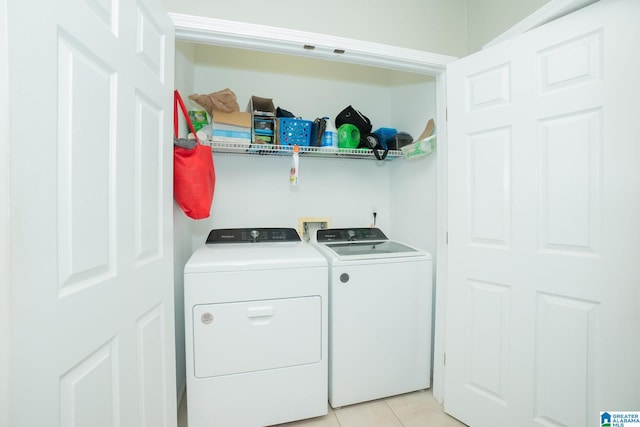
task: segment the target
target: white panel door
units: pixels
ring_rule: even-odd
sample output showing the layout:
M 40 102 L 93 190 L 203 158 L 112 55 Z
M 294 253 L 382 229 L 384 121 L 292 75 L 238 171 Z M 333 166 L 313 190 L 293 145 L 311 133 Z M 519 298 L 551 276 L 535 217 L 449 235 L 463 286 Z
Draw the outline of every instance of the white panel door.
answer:
M 599 427 L 599 410 L 640 410 L 640 309 L 640 264 L 637 259 L 640 230 L 640 149 L 636 124 L 640 116 L 640 59 L 640 3 L 635 0 L 605 0 L 448 66 L 449 196 L 449 258 L 447 300 L 445 411 L 471 426 L 554 426 Z
M 11 249 L 12 263 L 11 426 L 170 426 L 176 423 L 172 242 L 172 100 L 174 44 L 173 25 L 156 0 L 41 0 L 8 2 L 11 154 Z

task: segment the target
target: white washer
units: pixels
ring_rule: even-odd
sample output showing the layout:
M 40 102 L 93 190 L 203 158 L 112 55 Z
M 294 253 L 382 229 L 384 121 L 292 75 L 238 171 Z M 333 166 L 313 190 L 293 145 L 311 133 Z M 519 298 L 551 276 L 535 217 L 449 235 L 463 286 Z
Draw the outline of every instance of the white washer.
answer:
M 432 287 L 432 258 L 428 252 L 389 239 L 377 228 L 317 230 L 317 246 L 329 261 L 329 401 L 333 408 L 428 388 L 430 387 Z
M 256 228 L 252 229 L 220 229 L 211 231 L 206 244 L 196 250 L 185 266 L 184 282 L 188 418 L 190 427 L 221 426 L 264 426 L 327 414 L 327 351 L 328 329 L 327 319 L 328 269 L 326 260 L 312 245 L 302 242 L 295 229 Z

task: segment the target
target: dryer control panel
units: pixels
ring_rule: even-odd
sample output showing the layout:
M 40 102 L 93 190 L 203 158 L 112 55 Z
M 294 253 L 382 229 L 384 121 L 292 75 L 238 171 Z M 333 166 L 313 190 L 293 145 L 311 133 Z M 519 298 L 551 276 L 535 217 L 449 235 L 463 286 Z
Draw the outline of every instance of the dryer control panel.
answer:
M 230 228 L 226 229 L 217 229 L 211 230 L 206 240 L 206 244 L 235 243 L 249 243 L 272 242 L 300 242 L 301 239 L 297 231 L 293 228 Z

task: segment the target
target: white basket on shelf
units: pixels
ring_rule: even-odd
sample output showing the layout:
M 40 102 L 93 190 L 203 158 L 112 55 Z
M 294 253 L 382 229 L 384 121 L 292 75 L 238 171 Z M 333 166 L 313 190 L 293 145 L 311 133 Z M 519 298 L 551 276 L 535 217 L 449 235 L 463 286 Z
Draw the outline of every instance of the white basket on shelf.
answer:
M 401 148 L 402 153 L 406 159 L 411 160 L 425 157 L 433 153 L 436 149 L 436 134 L 424 139 L 416 141 Z

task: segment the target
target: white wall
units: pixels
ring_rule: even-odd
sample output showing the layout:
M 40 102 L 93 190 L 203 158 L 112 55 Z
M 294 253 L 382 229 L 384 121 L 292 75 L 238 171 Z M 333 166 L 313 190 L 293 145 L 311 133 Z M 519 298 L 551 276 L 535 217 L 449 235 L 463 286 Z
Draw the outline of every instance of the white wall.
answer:
M 288 180 L 291 157 L 240 156 L 215 154 L 217 181 L 212 218 L 196 224 L 196 244 L 201 243 L 209 229 L 223 227 L 241 227 L 251 225 L 296 227 L 299 216 L 329 216 L 334 227 L 369 226 L 372 222 L 372 211 L 377 211 L 378 225 L 388 233 L 393 233 L 391 200 L 394 195 L 394 208 L 407 203 L 402 196 L 403 189 L 393 171 L 402 173 L 403 157 L 387 163 L 368 160 L 301 158 L 299 187 L 290 187 Z M 434 117 L 435 97 L 433 78 L 341 63 L 214 47 L 197 48 L 194 92 L 207 93 L 228 87 L 236 93 L 241 110 L 245 109 L 251 95 L 273 98 L 275 104 L 309 120 L 326 115 L 334 118 L 345 106 L 352 104 L 371 119 L 374 127 L 395 127 L 418 136 L 422 131 L 428 117 Z M 435 211 L 435 179 L 432 186 L 425 186 L 425 191 L 433 192 L 433 203 L 429 208 L 421 206 L 422 210 Z M 423 176 L 413 174 L 413 179 L 421 181 Z M 419 245 L 424 247 L 426 243 L 424 235 Z
M 354 0 L 346 2 L 339 0 L 326 0 L 313 6 L 294 0 L 281 0 L 267 3 L 257 0 L 247 0 L 240 2 L 225 0 L 211 0 L 207 1 L 163 0 L 168 11 L 174 12 L 301 30 L 399 46 L 455 56 L 463 56 L 466 52 L 465 8 L 468 0 L 404 0 L 400 3 L 392 1 L 372 3 L 368 0 Z
M 10 380 L 10 364 L 11 336 L 10 332 L 11 312 L 10 298 L 11 294 L 10 280 L 9 227 L 9 153 L 10 149 L 9 130 L 8 62 L 7 5 L 6 0 L 0 0 L 0 344 L 0 394 L 0 426 L 9 426 L 10 412 L 9 396 Z
M 289 184 L 290 157 L 268 156 L 243 156 L 216 154 L 215 161 L 217 180 L 211 219 L 197 223 L 195 239 L 201 244 L 210 229 L 215 228 L 256 226 L 261 227 L 297 227 L 299 217 L 331 217 L 333 227 L 368 226 L 371 222 L 371 211 L 378 210 L 379 224 L 383 229 L 390 224 L 389 194 L 391 169 L 389 164 L 379 164 L 370 160 L 301 158 L 299 184 L 296 188 Z M 375 182 L 375 186 L 368 183 Z
M 481 50 L 483 45 L 491 41 L 540 8 L 551 0 L 527 0 L 523 1 L 503 0 L 467 0 L 467 23 L 466 27 L 467 37 L 467 53 L 469 54 Z
M 410 77 L 405 73 L 393 73 L 387 70 L 338 62 L 333 62 L 309 58 L 210 46 L 198 46 L 196 55 L 195 86 L 194 90 L 198 93 L 209 93 L 228 87 L 236 94 L 241 111 L 245 111 L 250 97 L 254 95 L 273 99 L 274 104 L 308 120 L 324 116 L 334 117 L 347 105 L 352 104 L 363 113 L 378 127 L 389 126 L 391 117 L 390 109 L 391 89 L 394 76 Z M 420 76 L 420 81 L 430 80 L 425 76 Z
M 205 2 L 178 0 L 163 0 L 165 7 L 171 12 L 182 13 L 300 30 L 370 41 L 460 57 L 479 51 L 486 44 L 550 1 L 544 0 L 404 0 L 401 5 L 392 1 L 377 3 L 374 8 L 368 0 L 345 2 L 338 0 L 327 0 L 321 4 L 322 13 L 300 13 L 300 3 L 293 0 L 282 0 L 270 3 L 267 8 L 264 2 L 253 0 L 238 2 L 215 0 Z
M 437 199 L 437 179 L 436 154 L 425 158 L 408 161 L 393 162 L 393 184 L 390 195 L 391 201 L 393 222 L 389 231 L 397 239 L 423 248 L 435 255 L 436 251 Z M 391 108 L 392 122 L 409 133 L 416 138 L 422 133 L 429 119 L 436 119 L 436 89 L 435 84 L 425 84 L 417 81 L 411 84 L 402 85 L 394 88 L 391 99 Z

